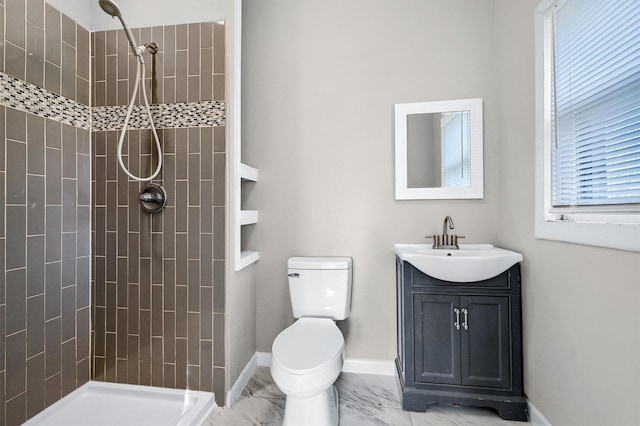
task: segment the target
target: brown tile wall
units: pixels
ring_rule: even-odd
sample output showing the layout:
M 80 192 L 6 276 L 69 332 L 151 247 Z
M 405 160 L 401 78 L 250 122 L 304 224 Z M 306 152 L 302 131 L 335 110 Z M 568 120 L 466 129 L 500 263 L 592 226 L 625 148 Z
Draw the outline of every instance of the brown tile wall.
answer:
M 225 32 L 224 23 L 208 22 L 162 27 L 136 28 L 130 29 L 139 45 L 155 41 L 161 50 L 155 55 L 145 54 L 146 71 L 145 79 L 149 100 L 156 104 L 221 100 L 225 99 L 225 59 L 224 44 L 218 47 L 218 42 L 224 43 Z M 93 65 L 94 96 L 93 106 L 128 105 L 135 80 L 136 70 L 136 60 L 131 52 L 127 38 L 122 30 L 111 30 L 92 33 L 93 51 L 92 55 Z M 142 95 L 138 94 L 137 102 L 141 103 Z
M 0 424 L 8 426 L 20 424 L 87 381 L 90 374 L 90 335 L 89 330 L 90 308 L 90 170 L 91 162 L 90 131 L 0 105 L 0 304 Z M 0 0 L 0 71 L 86 105 L 89 105 L 89 32 L 41 0 Z
M 116 154 L 119 131 L 93 131 L 94 234 L 93 307 L 92 345 L 94 354 L 93 379 L 113 382 L 215 391 L 218 404 L 224 404 L 225 386 L 224 326 L 225 316 L 225 127 L 191 127 L 158 130 L 164 150 L 164 165 L 161 176 L 153 182 L 163 185 L 168 193 L 168 204 L 164 211 L 155 215 L 142 212 L 137 203 L 137 195 L 144 184 L 128 180 L 118 166 Z M 224 24 L 209 22 L 185 25 L 132 29 L 139 44 L 155 41 L 161 50 L 154 56 L 146 55 L 146 83 L 153 103 L 192 102 L 225 99 Z M 127 105 L 135 76 L 135 61 L 123 32 L 119 30 L 92 33 L 95 106 Z M 152 155 L 152 138 L 150 130 L 128 130 L 125 148 L 125 160 L 134 174 L 149 175 L 156 160 Z

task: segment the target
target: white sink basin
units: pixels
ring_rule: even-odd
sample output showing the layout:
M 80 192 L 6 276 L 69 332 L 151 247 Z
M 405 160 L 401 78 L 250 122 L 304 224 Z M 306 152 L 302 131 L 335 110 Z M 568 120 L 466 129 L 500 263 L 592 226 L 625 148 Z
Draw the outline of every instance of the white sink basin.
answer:
M 471 282 L 485 280 L 500 274 L 518 262 L 523 260 L 523 254 L 495 247 L 490 244 L 461 244 L 459 249 L 433 249 L 430 244 L 394 244 L 394 251 L 401 259 L 410 263 L 424 273 L 437 279 L 455 282 Z

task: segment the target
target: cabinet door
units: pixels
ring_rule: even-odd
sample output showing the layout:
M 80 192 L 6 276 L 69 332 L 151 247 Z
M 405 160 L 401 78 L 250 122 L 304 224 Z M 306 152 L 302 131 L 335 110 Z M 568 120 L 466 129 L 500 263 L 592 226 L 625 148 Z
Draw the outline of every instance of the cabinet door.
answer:
M 413 323 L 415 340 L 413 349 L 414 355 L 414 381 L 419 382 L 450 384 L 460 384 L 460 332 L 455 324 L 458 319 L 455 310 L 459 310 L 459 297 L 448 295 L 414 294 L 413 303 Z
M 507 389 L 511 387 L 510 377 L 511 359 L 510 348 L 509 297 L 473 296 L 460 296 L 460 302 L 462 321 L 461 340 L 462 384 L 467 385 Z

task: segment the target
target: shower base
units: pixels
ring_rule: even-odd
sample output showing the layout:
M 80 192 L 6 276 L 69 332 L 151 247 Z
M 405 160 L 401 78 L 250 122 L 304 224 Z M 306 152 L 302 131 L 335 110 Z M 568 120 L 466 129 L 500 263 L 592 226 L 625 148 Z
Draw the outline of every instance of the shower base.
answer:
M 97 382 L 92 381 L 79 388 L 25 423 L 26 426 L 38 426 L 42 425 L 53 426 L 160 426 L 200 426 L 215 407 L 214 393 L 157 388 L 153 387 Z

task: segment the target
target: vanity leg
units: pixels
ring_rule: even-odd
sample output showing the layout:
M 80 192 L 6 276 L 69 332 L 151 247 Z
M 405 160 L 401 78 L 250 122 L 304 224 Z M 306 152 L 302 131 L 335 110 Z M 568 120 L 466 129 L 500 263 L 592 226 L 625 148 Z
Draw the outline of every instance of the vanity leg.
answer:
M 520 421 L 529 421 L 528 406 L 526 402 L 494 402 L 493 407 L 498 413 L 503 420 Z
M 403 410 L 407 411 L 420 412 L 426 412 L 429 406 L 437 403 L 437 399 L 431 399 L 425 398 L 421 395 L 411 394 L 404 394 L 402 401 L 402 406 Z

